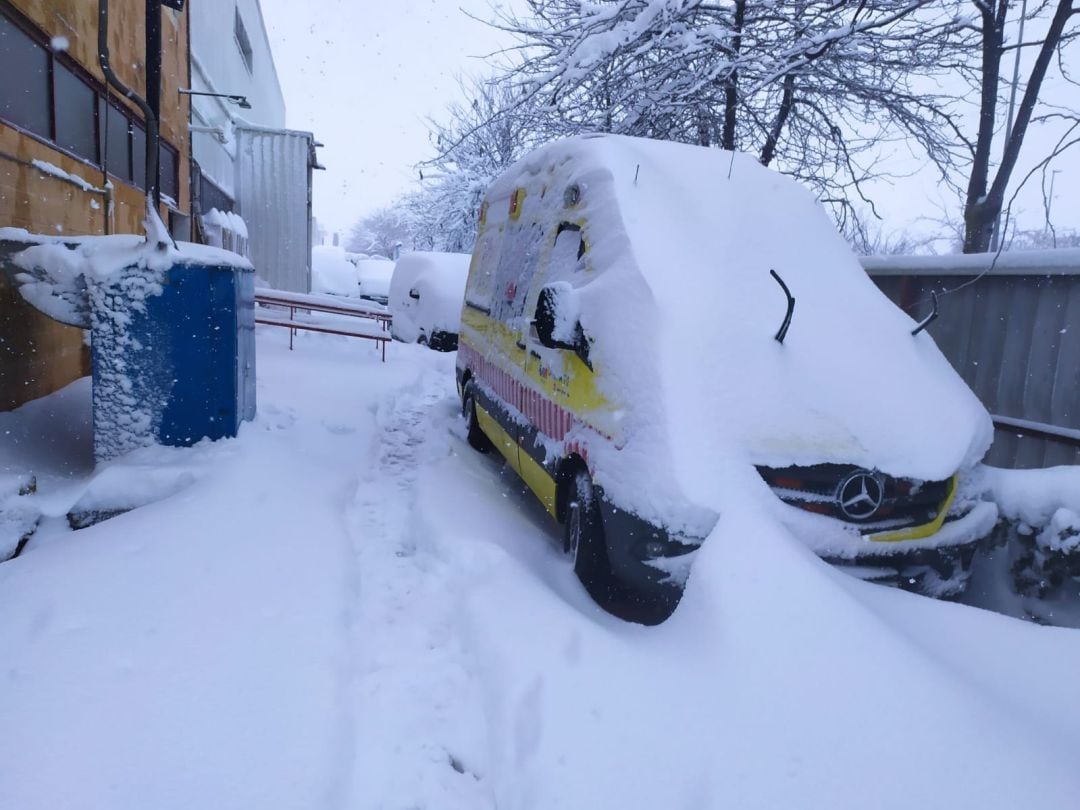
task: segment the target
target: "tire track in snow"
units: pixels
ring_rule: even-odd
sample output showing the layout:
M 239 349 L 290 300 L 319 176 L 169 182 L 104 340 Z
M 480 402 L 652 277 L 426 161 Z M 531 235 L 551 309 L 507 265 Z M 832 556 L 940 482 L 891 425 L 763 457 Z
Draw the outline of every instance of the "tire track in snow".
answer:
M 445 369 L 428 368 L 413 385 L 384 398 L 376 412 L 377 437 L 348 518 L 358 573 L 352 619 L 355 669 L 350 710 L 357 721 L 351 767 L 342 772 L 336 803 L 343 808 L 429 808 L 441 810 L 483 810 L 494 806 L 490 788 L 484 778 L 486 726 L 477 689 L 460 641 L 457 617 L 461 586 L 455 567 L 440 556 L 416 508 L 416 486 L 421 466 L 439 461 L 451 451 L 444 417 L 451 394 Z

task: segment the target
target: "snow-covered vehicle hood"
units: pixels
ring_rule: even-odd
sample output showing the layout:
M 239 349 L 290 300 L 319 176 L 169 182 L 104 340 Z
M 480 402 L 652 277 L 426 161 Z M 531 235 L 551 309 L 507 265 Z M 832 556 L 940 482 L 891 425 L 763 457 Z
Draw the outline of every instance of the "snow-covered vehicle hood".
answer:
M 581 323 L 592 342 L 591 355 L 612 414 L 598 416 L 601 430 L 626 439 L 622 459 L 604 483 L 610 489 L 656 490 L 656 478 L 671 478 L 695 503 L 714 505 L 723 501 L 723 468 L 731 461 L 742 467 L 844 463 L 917 479 L 942 480 L 981 458 L 993 437 L 989 415 L 925 332 L 912 336 L 917 321 L 894 306 L 871 282 L 820 203 L 797 182 L 764 167 L 746 154 L 619 136 L 585 136 L 553 144 L 518 164 L 498 185 L 534 188 L 541 177 L 550 205 L 564 205 L 564 190 L 575 183 L 581 192 L 577 210 L 585 220 L 591 268 L 578 286 Z M 781 275 L 797 302 L 783 345 L 774 338 L 785 316 L 788 301 L 769 270 Z M 648 487 L 643 479 L 630 457 L 649 460 Z

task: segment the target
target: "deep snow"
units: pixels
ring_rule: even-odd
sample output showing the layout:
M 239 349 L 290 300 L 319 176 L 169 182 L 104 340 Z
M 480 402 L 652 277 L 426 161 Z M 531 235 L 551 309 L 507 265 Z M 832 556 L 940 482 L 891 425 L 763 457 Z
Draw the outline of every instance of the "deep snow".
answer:
M 48 515 L 24 555 L 0 566 L 0 719 L 0 808 L 158 808 L 745 808 L 1074 807 L 1080 802 L 1080 688 L 1080 632 L 1042 626 L 859 582 L 822 563 L 772 519 L 733 502 L 699 555 L 684 601 L 670 621 L 653 629 L 623 622 L 593 605 L 557 548 L 557 530 L 504 466 L 467 448 L 455 398 L 452 356 L 394 344 L 384 366 L 366 342 L 302 334 L 290 354 L 285 333 L 259 329 L 259 416 L 234 439 L 185 449 L 144 448 L 87 476 L 89 449 L 77 426 L 89 387 L 77 382 L 55 400 L 0 416 L 0 471 L 26 463 L 36 437 L 56 435 L 34 502 Z M 62 515 L 79 500 L 103 508 L 130 488 L 140 481 L 142 499 L 164 499 L 76 533 Z

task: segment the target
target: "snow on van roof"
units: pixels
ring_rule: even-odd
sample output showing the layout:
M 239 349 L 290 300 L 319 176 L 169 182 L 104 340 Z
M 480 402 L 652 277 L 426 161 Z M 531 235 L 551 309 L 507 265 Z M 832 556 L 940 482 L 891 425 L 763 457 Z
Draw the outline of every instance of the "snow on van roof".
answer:
M 989 416 L 925 332 L 912 337 L 915 319 L 896 308 L 872 283 L 820 203 L 797 182 L 763 166 L 749 155 L 674 143 L 607 135 L 576 137 L 547 146 L 515 164 L 491 187 L 487 205 L 497 212 L 518 187 L 525 189 L 524 205 L 550 208 L 547 220 L 579 219 L 583 222 L 591 271 L 574 282 L 580 291 L 583 327 L 593 340 L 592 356 L 616 420 L 637 418 L 632 431 L 656 465 L 666 458 L 683 491 L 707 503 L 720 495 L 718 465 L 732 458 L 773 466 L 848 463 L 915 478 L 941 480 L 982 457 L 993 435 Z M 770 271 L 778 272 L 797 301 L 784 344 L 774 339 L 786 312 L 787 300 Z M 607 489 L 621 485 L 608 471 Z

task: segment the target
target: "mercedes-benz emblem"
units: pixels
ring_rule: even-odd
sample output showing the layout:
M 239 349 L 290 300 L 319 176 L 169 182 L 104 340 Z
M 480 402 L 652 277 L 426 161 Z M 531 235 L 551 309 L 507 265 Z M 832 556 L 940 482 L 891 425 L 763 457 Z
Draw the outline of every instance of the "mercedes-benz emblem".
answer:
M 845 478 L 841 483 L 837 492 L 837 502 L 844 515 L 853 520 L 865 520 L 873 516 L 882 505 L 884 497 L 884 489 L 881 479 L 873 473 L 865 470 L 857 470 Z

